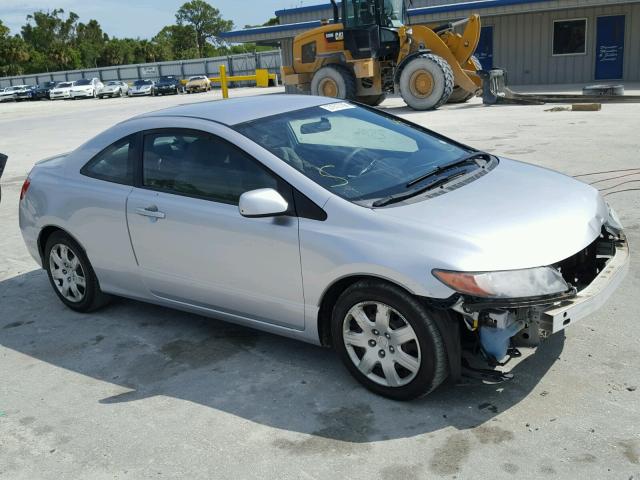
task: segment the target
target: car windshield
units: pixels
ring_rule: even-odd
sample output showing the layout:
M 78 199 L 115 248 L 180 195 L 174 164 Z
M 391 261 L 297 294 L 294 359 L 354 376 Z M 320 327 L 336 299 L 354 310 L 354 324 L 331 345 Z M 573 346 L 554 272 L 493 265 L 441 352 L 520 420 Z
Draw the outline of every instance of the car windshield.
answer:
M 120 82 L 116 81 L 110 81 L 105 85 L 110 86 L 116 86 L 120 84 Z
M 89 85 L 91 84 L 91 81 L 87 79 L 80 79 L 82 80 L 77 80 L 75 83 L 76 86 L 80 86 Z
M 153 83 L 149 80 L 136 80 L 134 83 L 135 86 L 139 86 L 150 85 Z
M 465 156 L 472 150 L 429 131 L 389 116 L 345 102 L 338 102 L 259 119 L 236 126 L 236 130 L 260 145 L 328 190 L 348 200 L 369 204 L 371 200 L 408 191 L 408 183 L 440 166 Z
M 167 83 L 175 81 L 175 77 L 160 77 L 159 81 L 165 83 Z
M 72 84 L 71 83 L 67 83 L 63 82 L 63 83 L 58 84 L 56 88 L 67 88 L 72 86 Z
M 206 77 L 199 76 L 195 76 L 188 79 L 191 81 L 197 80 L 201 80 L 205 78 Z

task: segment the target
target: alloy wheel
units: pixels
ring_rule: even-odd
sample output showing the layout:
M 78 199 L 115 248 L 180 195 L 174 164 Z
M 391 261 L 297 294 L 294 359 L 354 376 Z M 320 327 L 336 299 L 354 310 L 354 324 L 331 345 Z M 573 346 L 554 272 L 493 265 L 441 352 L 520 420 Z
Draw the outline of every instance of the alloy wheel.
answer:
M 381 302 L 370 301 L 356 304 L 348 312 L 343 321 L 342 337 L 348 354 L 351 360 L 361 373 L 371 380 L 381 385 L 389 387 L 400 387 L 406 385 L 412 381 L 418 373 L 421 362 L 421 352 L 417 336 L 413 328 L 397 310 Z
M 86 294 L 86 276 L 79 258 L 73 250 L 68 246 L 64 244 L 55 244 L 50 252 L 49 259 L 50 271 L 54 284 L 62 296 L 67 300 L 74 303 L 82 302 Z

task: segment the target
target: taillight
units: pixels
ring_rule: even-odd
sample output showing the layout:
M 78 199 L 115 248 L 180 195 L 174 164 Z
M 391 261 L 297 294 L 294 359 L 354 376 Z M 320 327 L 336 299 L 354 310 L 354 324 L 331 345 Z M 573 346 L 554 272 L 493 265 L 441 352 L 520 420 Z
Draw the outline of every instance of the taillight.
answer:
M 24 182 L 21 189 L 20 194 L 20 200 L 21 202 L 24 198 L 29 188 L 31 182 L 29 177 L 27 177 Z

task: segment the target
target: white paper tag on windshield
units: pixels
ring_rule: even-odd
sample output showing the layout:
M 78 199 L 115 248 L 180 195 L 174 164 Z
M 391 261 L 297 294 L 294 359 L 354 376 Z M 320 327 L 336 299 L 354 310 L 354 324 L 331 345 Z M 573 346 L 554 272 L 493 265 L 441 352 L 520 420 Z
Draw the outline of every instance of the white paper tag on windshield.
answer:
M 351 109 L 356 107 L 346 102 L 340 102 L 338 103 L 334 103 L 325 105 L 321 105 L 320 108 L 322 108 L 331 112 L 335 112 L 347 109 Z

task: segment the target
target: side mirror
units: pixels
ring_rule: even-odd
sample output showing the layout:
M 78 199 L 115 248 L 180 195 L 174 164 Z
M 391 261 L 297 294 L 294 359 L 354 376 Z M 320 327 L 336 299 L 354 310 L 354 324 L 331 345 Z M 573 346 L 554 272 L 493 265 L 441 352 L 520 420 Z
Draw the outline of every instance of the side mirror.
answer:
M 288 203 L 275 189 L 269 188 L 264 188 L 246 192 L 241 195 L 239 201 L 239 210 L 241 215 L 248 218 L 272 217 L 285 214 L 288 210 Z

